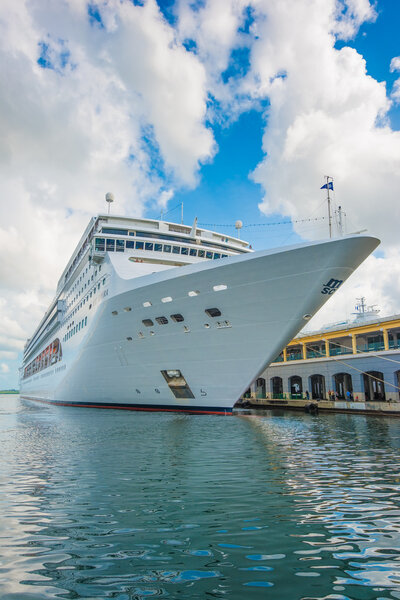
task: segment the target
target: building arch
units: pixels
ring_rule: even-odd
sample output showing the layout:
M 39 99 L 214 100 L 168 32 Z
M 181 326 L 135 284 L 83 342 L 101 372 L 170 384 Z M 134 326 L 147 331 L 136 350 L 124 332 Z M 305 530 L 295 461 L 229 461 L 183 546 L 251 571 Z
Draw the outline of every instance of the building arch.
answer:
M 282 396 L 283 392 L 283 381 L 281 377 L 276 376 L 272 378 L 271 378 L 270 382 L 271 388 L 271 392 L 273 396 Z
M 289 378 L 289 390 L 291 395 L 294 396 L 298 396 L 302 397 L 303 388 L 303 384 L 302 379 L 300 376 L 294 375 Z
M 322 374 L 315 374 L 310 376 L 309 381 L 310 381 L 311 397 L 313 399 L 323 399 L 326 397 L 325 378 Z
M 256 396 L 261 398 L 265 398 L 266 396 L 266 382 L 264 378 L 261 377 L 256 380 Z
M 365 398 L 366 401 L 386 401 L 385 392 L 385 387 L 383 382 L 384 376 L 382 372 L 374 371 L 369 371 L 363 374 L 363 379 Z
M 349 397 L 348 391 L 352 398 L 353 394 L 352 378 L 350 374 L 345 372 L 340 372 L 333 375 L 334 386 L 334 390 L 340 400 L 345 399 Z

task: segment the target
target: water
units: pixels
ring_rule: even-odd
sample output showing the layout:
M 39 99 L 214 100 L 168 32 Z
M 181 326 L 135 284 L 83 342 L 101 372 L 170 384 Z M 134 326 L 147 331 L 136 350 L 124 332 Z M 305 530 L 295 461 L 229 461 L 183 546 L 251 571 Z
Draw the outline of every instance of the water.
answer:
M 400 598 L 400 420 L 352 415 L 311 415 L 270 413 L 263 416 L 222 417 L 50 407 L 25 403 L 14 396 L 0 397 L 0 600 L 34 600 L 68 598 L 138 600 L 156 597 L 175 599 L 328 599 L 332 600 Z

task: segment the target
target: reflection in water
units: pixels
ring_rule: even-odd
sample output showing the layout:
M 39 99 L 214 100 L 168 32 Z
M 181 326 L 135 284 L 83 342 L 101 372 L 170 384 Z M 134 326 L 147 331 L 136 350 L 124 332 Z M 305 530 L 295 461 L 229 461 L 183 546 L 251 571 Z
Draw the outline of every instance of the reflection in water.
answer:
M 400 598 L 399 465 L 400 421 L 359 416 L 333 415 L 318 417 L 272 413 L 252 418 L 135 413 L 36 406 L 7 397 L 0 404 L 0 440 L 2 451 L 0 483 L 0 597 L 5 600 L 72 598 L 131 600 L 157 596 L 174 598 L 269 598 L 334 600 Z

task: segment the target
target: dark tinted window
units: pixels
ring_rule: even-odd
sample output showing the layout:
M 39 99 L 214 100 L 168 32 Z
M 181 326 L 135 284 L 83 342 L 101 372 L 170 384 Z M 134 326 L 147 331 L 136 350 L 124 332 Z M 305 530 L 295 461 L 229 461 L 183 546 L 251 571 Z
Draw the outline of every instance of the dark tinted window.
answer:
M 104 251 L 105 249 L 105 239 L 103 238 L 96 238 L 95 241 L 95 250 L 98 251 Z
M 205 251 L 203 250 L 198 250 L 198 256 L 200 257 L 204 257 L 205 255 Z
M 214 253 L 214 259 L 219 259 L 221 256 L 219 253 Z
M 121 235 L 128 235 L 128 230 L 124 229 L 110 228 L 104 228 L 103 226 L 102 231 L 102 233 L 108 234 Z
M 124 240 L 116 240 L 116 251 L 119 252 L 124 252 L 124 248 L 125 244 Z
M 177 313 L 178 314 L 174 314 L 170 315 L 171 319 L 175 322 L 180 322 L 184 321 L 184 317 L 181 314 Z
M 135 246 L 137 250 L 138 249 L 143 249 L 144 247 L 144 242 L 141 242 L 137 241 Z
M 132 241 L 128 240 L 127 242 L 126 240 L 126 248 L 134 248 L 134 241 Z
M 164 244 L 164 252 L 172 253 L 171 252 L 171 245 Z
M 156 320 L 158 324 L 166 324 L 168 323 L 168 319 L 164 316 L 159 316 L 161 317 L 156 317 L 156 319 L 154 320 Z
M 176 246 L 173 246 L 173 253 L 178 254 L 180 253 L 180 247 Z
M 190 255 L 192 256 L 196 256 L 197 254 L 197 250 L 192 248 L 191 250 L 190 248 Z
M 213 253 L 209 251 L 207 251 L 206 254 L 206 258 L 208 259 L 212 259 L 213 255 Z
M 146 327 L 150 327 L 154 325 L 153 321 L 150 319 L 146 319 L 142 320 L 142 322 Z
M 188 248 L 186 247 L 182 247 L 181 250 L 181 254 L 186 255 L 188 255 Z
M 210 309 L 206 309 L 205 312 L 208 316 L 212 317 L 216 317 L 221 316 L 221 311 L 217 308 L 208 308 Z
M 107 251 L 114 251 L 115 244 L 115 240 L 107 239 L 106 242 L 106 247 Z
M 145 245 L 145 250 L 151 250 L 152 252 L 154 244 L 149 242 L 146 242 Z
M 154 245 L 154 250 L 160 252 L 162 251 L 162 244 L 156 243 Z

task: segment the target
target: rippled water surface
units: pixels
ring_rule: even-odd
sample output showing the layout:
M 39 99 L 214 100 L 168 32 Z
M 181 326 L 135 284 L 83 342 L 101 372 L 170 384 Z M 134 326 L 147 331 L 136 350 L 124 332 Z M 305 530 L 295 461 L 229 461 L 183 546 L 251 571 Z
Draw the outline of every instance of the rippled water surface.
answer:
M 18 397 L 0 396 L 0 599 L 34 600 L 60 598 L 110 599 L 127 600 L 161 596 L 167 598 L 288 599 L 400 599 L 400 420 L 352 415 L 313 415 L 268 413 L 263 416 L 198 416 L 55 407 L 45 407 L 20 401 Z

